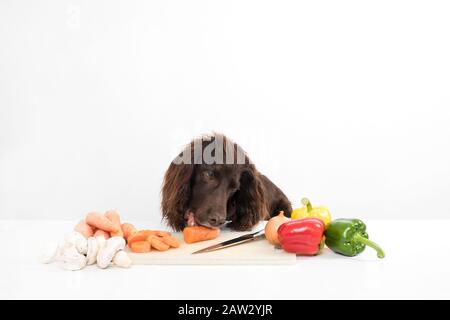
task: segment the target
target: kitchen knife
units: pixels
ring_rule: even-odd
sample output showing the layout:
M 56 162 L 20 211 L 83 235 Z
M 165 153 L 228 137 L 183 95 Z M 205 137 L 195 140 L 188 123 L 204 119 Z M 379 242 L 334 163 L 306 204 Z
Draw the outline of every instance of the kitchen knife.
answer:
M 207 252 L 218 250 L 226 248 L 240 244 L 255 240 L 256 239 L 262 236 L 264 236 L 264 228 L 263 230 L 259 230 L 259 231 L 248 234 L 232 239 L 213 245 L 194 252 L 191 254 L 195 254 Z

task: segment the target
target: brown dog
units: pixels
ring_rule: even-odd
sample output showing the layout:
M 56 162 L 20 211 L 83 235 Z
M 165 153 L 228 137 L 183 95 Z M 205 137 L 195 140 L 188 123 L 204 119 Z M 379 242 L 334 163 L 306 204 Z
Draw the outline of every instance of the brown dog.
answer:
M 186 227 L 189 216 L 196 224 L 216 228 L 222 226 L 227 220 L 229 227 L 235 230 L 247 230 L 251 228 L 261 220 L 266 219 L 276 214 L 281 210 L 285 211 L 286 216 L 290 216 L 292 209 L 290 202 L 281 190 L 266 177 L 259 172 L 243 150 L 224 136 L 220 134 L 215 134 L 198 139 L 193 140 L 185 149 L 170 165 L 166 172 L 162 189 L 162 213 L 169 226 L 178 231 Z

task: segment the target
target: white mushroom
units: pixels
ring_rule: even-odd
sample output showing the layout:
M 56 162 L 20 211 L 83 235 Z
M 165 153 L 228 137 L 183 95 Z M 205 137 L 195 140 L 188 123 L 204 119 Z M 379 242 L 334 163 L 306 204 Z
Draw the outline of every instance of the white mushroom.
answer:
M 88 241 L 87 258 L 87 265 L 91 265 L 95 263 L 97 258 L 97 256 L 99 249 L 99 238 L 93 237 L 89 237 L 87 241 Z
M 106 242 L 106 240 L 104 236 L 97 236 L 95 237 L 89 237 L 87 241 L 88 245 L 87 246 L 87 265 L 91 265 L 95 263 L 97 260 L 97 256 L 100 249 L 105 246 Z
M 58 260 L 60 257 L 62 247 L 56 242 L 49 242 L 44 248 L 41 255 L 40 260 L 42 263 L 46 264 L 51 263 Z
M 85 267 L 87 262 L 87 259 L 83 254 L 79 253 L 75 245 L 66 243 L 63 249 L 61 256 L 62 265 L 64 269 L 73 271 L 78 270 L 79 270 Z
M 131 260 L 126 252 L 122 250 L 121 250 L 117 252 L 112 261 L 114 265 L 124 268 L 127 268 L 131 266 L 132 262 L 132 260 Z
M 72 244 L 74 245 L 77 250 L 80 254 L 86 254 L 88 246 L 87 245 L 87 240 L 81 233 L 74 231 L 75 232 L 68 233 L 65 237 L 65 243 Z
M 112 237 L 107 240 L 105 246 L 101 247 L 99 251 L 97 257 L 97 265 L 101 268 L 106 268 L 109 266 L 117 252 L 121 250 L 125 247 L 125 241 L 123 237 L 115 236 L 117 237 Z
M 97 241 L 99 249 L 105 245 L 106 244 L 106 240 L 104 236 L 96 236 Z

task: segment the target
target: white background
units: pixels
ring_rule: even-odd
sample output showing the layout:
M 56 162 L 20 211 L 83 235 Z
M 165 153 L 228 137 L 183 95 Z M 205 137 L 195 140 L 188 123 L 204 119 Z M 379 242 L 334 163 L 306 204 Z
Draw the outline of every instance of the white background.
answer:
M 450 3 L 446 1 L 96 1 L 4 1 L 0 1 L 0 218 L 37 219 L 49 218 L 76 219 L 91 210 L 118 209 L 126 218 L 160 221 L 159 192 L 164 172 L 176 152 L 193 137 L 212 130 L 226 133 L 247 151 L 260 170 L 280 186 L 296 206 L 302 196 L 309 196 L 314 203 L 327 205 L 335 216 L 369 218 L 449 218 L 450 211 Z

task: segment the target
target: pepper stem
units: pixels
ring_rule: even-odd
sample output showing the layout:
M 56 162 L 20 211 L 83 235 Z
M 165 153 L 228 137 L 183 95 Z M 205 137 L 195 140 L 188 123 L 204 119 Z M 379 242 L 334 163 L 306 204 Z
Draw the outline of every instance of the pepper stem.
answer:
M 313 209 L 311 204 L 308 198 L 303 198 L 301 201 L 303 205 L 307 207 L 307 212 L 311 212 Z
M 364 237 L 360 234 L 359 233 L 355 233 L 353 239 L 354 237 L 354 240 L 358 241 L 372 248 L 377 251 L 377 257 L 380 258 L 384 258 L 385 256 L 384 252 L 383 251 L 380 246 L 375 243 Z

